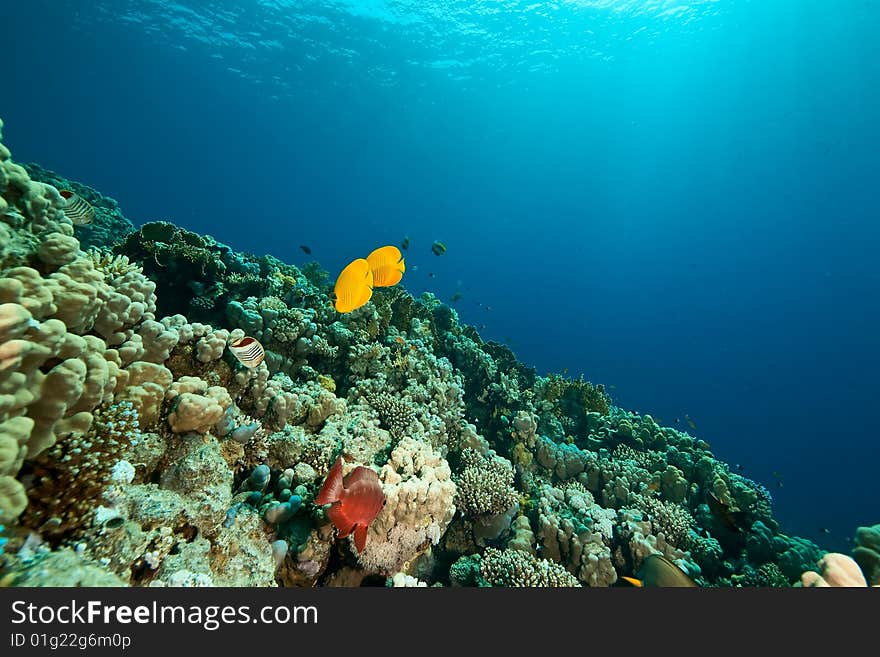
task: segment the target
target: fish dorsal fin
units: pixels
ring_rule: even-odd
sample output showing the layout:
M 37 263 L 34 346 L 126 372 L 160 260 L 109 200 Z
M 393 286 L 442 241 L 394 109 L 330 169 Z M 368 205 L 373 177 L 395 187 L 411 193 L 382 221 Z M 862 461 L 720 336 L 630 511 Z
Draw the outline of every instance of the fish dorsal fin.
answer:
M 319 506 L 332 503 L 340 500 L 344 492 L 343 486 L 342 465 L 342 458 L 338 457 L 336 462 L 329 472 L 321 489 L 315 499 L 314 503 Z
M 355 484 L 370 485 L 378 484 L 378 476 L 376 472 L 368 468 L 362 466 L 358 466 L 344 478 L 344 487 L 348 489 L 352 488 Z

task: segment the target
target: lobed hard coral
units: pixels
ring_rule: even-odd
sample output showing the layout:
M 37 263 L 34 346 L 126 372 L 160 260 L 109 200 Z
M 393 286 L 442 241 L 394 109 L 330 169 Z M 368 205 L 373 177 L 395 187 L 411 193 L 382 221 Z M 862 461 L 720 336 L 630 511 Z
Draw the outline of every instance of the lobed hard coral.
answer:
M 559 488 L 546 484 L 541 485 L 538 494 L 536 535 L 542 556 L 563 565 L 581 582 L 589 586 L 609 586 L 617 580 L 617 574 L 611 560 L 611 549 L 615 512 L 604 509 L 596 504 L 591 493 L 576 481 Z
M 872 526 L 859 527 L 856 532 L 855 543 L 852 552 L 853 557 L 860 567 L 869 583 L 873 586 L 880 584 L 880 524 Z
M 369 528 L 366 549 L 357 557 L 361 566 L 372 572 L 393 573 L 438 543 L 455 513 L 454 501 L 456 489 L 448 463 L 431 445 L 406 436 L 398 443 L 381 469 L 380 474 L 386 504 Z
M 801 576 L 798 584 L 805 587 L 865 587 L 869 585 L 862 570 L 857 562 L 851 557 L 838 553 L 827 553 L 817 563 L 817 571 L 805 571 Z

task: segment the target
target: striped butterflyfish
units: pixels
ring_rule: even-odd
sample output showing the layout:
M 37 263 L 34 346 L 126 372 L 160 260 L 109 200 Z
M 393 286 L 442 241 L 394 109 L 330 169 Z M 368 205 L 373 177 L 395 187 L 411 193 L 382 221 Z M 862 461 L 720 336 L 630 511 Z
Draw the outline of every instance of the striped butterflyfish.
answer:
M 254 368 L 258 366 L 264 360 L 265 352 L 260 342 L 254 338 L 246 336 L 238 340 L 229 344 L 229 349 L 233 354 L 245 367 Z
M 74 225 L 87 225 L 94 219 L 95 215 L 94 207 L 84 199 L 75 193 L 69 190 L 59 190 L 60 195 L 64 198 L 66 202 L 62 212 L 71 220 Z

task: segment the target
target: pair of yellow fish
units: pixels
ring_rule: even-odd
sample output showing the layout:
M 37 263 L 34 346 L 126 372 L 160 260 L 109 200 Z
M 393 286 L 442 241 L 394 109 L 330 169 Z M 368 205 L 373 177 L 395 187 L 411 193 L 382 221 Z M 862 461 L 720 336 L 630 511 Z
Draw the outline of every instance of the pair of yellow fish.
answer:
M 402 278 L 405 268 L 403 256 L 396 246 L 389 245 L 378 248 L 369 254 L 366 259 L 358 258 L 345 267 L 337 278 L 334 289 L 334 308 L 341 313 L 350 312 L 365 305 L 370 299 L 375 287 L 395 286 Z

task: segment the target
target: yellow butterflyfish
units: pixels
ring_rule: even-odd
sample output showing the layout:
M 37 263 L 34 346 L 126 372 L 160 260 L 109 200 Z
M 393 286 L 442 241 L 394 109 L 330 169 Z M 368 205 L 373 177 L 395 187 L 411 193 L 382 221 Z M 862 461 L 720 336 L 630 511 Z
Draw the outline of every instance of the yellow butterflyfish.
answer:
M 367 258 L 373 277 L 373 287 L 380 287 L 393 286 L 400 282 L 405 271 L 405 263 L 402 255 L 400 251 L 396 246 L 389 245 L 378 248 L 369 254 Z
M 360 258 L 353 261 L 342 270 L 337 279 L 334 288 L 334 306 L 337 311 L 343 313 L 350 312 L 365 305 L 372 297 L 374 280 L 370 265 L 366 259 Z

